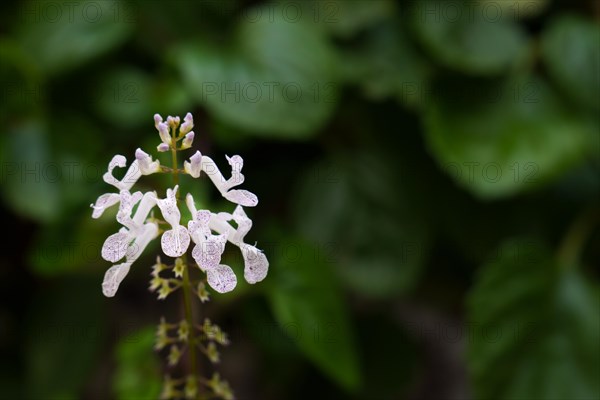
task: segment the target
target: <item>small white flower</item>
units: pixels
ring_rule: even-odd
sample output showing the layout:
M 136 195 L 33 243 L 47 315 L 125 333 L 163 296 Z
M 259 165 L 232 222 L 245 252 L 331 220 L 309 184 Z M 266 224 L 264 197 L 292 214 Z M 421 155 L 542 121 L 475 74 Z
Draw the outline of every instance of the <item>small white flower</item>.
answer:
M 132 163 L 124 177 L 121 181 L 117 180 L 112 174 L 113 169 L 117 167 L 122 168 L 126 166 L 126 158 L 121 155 L 116 155 L 109 163 L 107 172 L 103 176 L 103 180 L 107 183 L 113 186 L 119 190 L 129 190 L 135 184 L 142 174 L 137 160 Z M 94 210 L 91 216 L 96 219 L 100 217 L 104 212 L 108 208 L 119 203 L 120 199 L 120 195 L 115 193 L 108 193 L 100 196 L 95 203 L 90 205 Z
M 149 175 L 160 171 L 160 162 L 157 160 L 152 162 L 152 157 L 148 154 L 143 151 L 139 148 L 136 151 L 135 155 L 142 175 Z
M 177 207 L 176 193 L 179 187 L 175 185 L 174 189 L 168 189 L 166 199 L 157 199 L 157 204 L 161 210 L 163 217 L 167 223 L 171 225 L 172 229 L 164 232 L 164 233 L 161 239 L 161 246 L 164 253 L 171 257 L 180 257 L 186 252 L 190 243 L 190 238 L 187 229 L 180 224 L 181 213 Z
M 115 262 L 125 257 L 127 261 L 112 267 L 106 272 L 102 286 L 104 295 L 108 297 L 114 296 L 121 282 L 127 274 L 131 266 L 139 257 L 150 241 L 158 236 L 158 226 L 154 223 L 143 223 L 151 209 L 156 205 L 156 197 L 154 193 L 150 192 L 142 196 L 140 191 L 130 195 L 129 190 L 122 190 L 120 194 L 120 205 L 117 220 L 125 226 L 118 232 L 108 237 L 105 242 L 102 249 L 102 257 L 108 261 Z M 134 217 L 131 217 L 132 209 L 138 202 L 140 203 Z
M 225 213 L 214 214 L 206 210 L 197 211 L 192 195 L 188 194 L 186 198 L 186 203 L 194 218 L 187 226 L 195 243 L 200 243 L 212 240 L 214 250 L 204 258 L 194 257 L 201 269 L 206 270 L 208 276 L 215 268 L 215 263 L 219 263 L 224 248 L 219 247 L 223 238 L 240 248 L 245 263 L 244 276 L 247 282 L 253 284 L 263 280 L 268 272 L 269 263 L 264 253 L 253 246 L 242 242 L 252 225 L 252 221 L 246 215 L 241 206 L 237 206 L 233 214 Z M 230 278 L 224 279 L 230 274 L 224 268 L 220 268 L 218 273 L 223 276 L 221 282 L 232 282 Z M 238 226 L 237 230 L 230 224 L 229 220 L 234 220 Z M 211 231 L 219 232 L 219 235 L 213 235 Z M 200 257 L 202 248 L 196 252 Z M 213 267 L 207 269 L 206 265 Z
M 225 248 L 225 243 L 227 242 L 228 232 L 220 235 L 213 235 L 210 230 L 208 225 L 211 217 L 210 211 L 206 210 L 200 210 L 193 214 L 194 218 L 188 224 L 188 229 L 193 241 L 196 245 L 192 252 L 192 256 L 202 271 L 206 271 L 210 270 L 218 266 Z
M 171 141 L 171 136 L 169 131 L 169 127 L 168 123 L 164 122 L 162 118 L 158 113 L 154 115 L 155 126 L 158 131 L 160 138 L 161 138 L 162 144 L 158 146 L 158 151 L 167 151 L 170 149 Z M 165 144 L 168 150 L 161 150 L 161 145 L 163 149 Z
M 190 175 L 194 178 L 198 178 L 200 176 L 201 170 L 202 155 L 201 155 L 200 151 L 196 151 L 196 153 L 191 157 L 189 162 L 184 160 L 184 171 Z
M 180 133 L 181 135 L 185 135 L 187 134 L 193 129 L 194 125 L 193 118 L 192 114 L 188 112 L 184 118 L 184 122 L 180 127 Z
M 163 122 L 163 118 L 158 113 L 153 116 L 155 124 L 155 128 L 158 129 L 159 124 Z
M 243 242 L 246 234 L 249 232 L 252 226 L 252 221 L 249 219 L 244 211 L 242 206 L 238 205 L 234 210 L 233 214 L 222 212 L 217 214 L 218 217 L 224 219 L 225 221 L 229 221 L 233 220 L 237 225 L 236 234 L 232 238 L 232 242 Z
M 144 225 L 142 234 L 137 238 L 135 247 L 133 252 L 127 255 L 126 262 L 113 266 L 106 271 L 102 285 L 103 294 L 107 297 L 113 297 L 116 293 L 122 281 L 128 273 L 132 264 L 136 261 L 139 256 L 143 251 L 150 241 L 154 239 L 158 234 L 158 227 L 154 224 L 150 223 Z
M 176 129 L 180 124 L 180 120 L 179 116 L 174 117 L 170 116 L 167 117 L 167 122 L 168 126 L 172 129 Z
M 170 145 L 164 143 L 160 143 L 157 147 L 157 150 L 160 152 L 166 152 L 170 150 Z
M 116 262 L 125 257 L 138 236 L 143 232 L 143 225 L 134 221 L 131 216 L 133 208 L 142 198 L 141 192 L 136 192 L 132 195 L 126 190 L 120 191 L 120 203 L 119 210 L 117 214 L 117 221 L 124 226 L 120 231 L 110 236 L 105 240 L 101 253 L 104 259 L 111 262 Z M 146 203 L 152 202 L 151 197 L 146 196 L 144 199 Z M 142 208 L 145 209 L 149 206 L 143 206 L 139 205 L 138 214 Z
M 188 133 L 187 133 L 184 138 L 182 142 L 181 150 L 189 149 L 192 146 L 195 135 L 196 134 L 192 131 Z
M 252 207 L 258 205 L 258 198 L 252 193 L 246 190 L 235 189 L 231 191 L 231 188 L 244 182 L 244 177 L 241 171 L 243 164 L 243 160 L 240 156 L 236 155 L 231 158 L 227 157 L 228 162 L 232 167 L 232 176 L 226 180 L 213 160 L 207 156 L 203 156 L 201 166 L 202 170 L 206 173 L 223 197 L 232 202 L 247 207 Z

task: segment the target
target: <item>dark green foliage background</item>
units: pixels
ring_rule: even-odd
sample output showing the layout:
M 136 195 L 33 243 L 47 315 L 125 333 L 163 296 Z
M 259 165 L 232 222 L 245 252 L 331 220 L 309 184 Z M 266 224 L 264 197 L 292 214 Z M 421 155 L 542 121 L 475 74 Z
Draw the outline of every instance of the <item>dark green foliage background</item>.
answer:
M 149 152 L 159 143 L 151 115 L 195 115 L 196 149 L 211 156 L 226 171 L 225 155 L 242 154 L 247 188 L 259 196 L 260 206 L 248 211 L 255 224 L 249 238 L 268 254 L 271 272 L 263 283 L 253 286 L 240 282 L 235 293 L 217 296 L 200 310 L 231 333 L 232 346 L 225 351 L 220 369 L 242 399 L 453 399 L 590 400 L 600 398 L 599 196 L 600 192 L 600 1 L 573 2 L 556 0 L 394 1 L 376 0 L 263 2 L 259 1 L 44 1 L 4 2 L 0 7 L 0 170 L 3 241 L 0 256 L 0 398 L 53 399 L 79 398 L 156 399 L 166 369 L 153 349 L 153 327 L 161 316 L 181 313 L 178 295 L 159 303 L 146 289 L 157 245 L 150 245 L 112 300 L 101 297 L 100 284 L 108 264 L 100 258 L 100 246 L 118 226 L 111 215 L 93 221 L 88 205 L 110 188 L 100 179 L 114 153 L 132 159 L 137 146 Z M 182 186 L 215 211 L 232 211 L 205 181 L 184 180 Z M 166 190 L 169 177 L 150 177 L 139 182 L 144 189 Z M 228 250 L 224 256 L 241 278 L 243 266 L 239 253 Z

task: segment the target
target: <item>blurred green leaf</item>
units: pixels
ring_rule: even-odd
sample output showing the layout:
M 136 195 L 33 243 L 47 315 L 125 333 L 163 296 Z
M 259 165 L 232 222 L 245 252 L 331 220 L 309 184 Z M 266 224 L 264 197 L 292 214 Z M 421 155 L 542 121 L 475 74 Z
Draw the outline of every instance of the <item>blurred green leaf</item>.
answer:
M 0 40 L 0 74 L 1 90 L 0 125 L 7 127 L 10 121 L 20 117 L 38 115 L 44 103 L 46 91 L 41 79 L 38 73 L 34 57 L 23 50 L 17 41 L 12 38 L 2 37 Z
M 19 39 L 27 53 L 34 54 L 38 66 L 41 71 L 48 74 L 60 73 L 79 66 L 123 43 L 131 32 L 134 26 L 133 22 L 123 19 L 118 12 L 123 3 L 119 1 L 99 2 L 89 0 L 78 2 L 42 0 L 31 3 L 23 3 L 22 9 L 19 14 L 23 18 L 23 23 L 19 25 Z
M 129 67 L 109 71 L 98 83 L 95 91 L 97 95 L 94 104 L 99 115 L 116 127 L 121 130 L 129 128 L 146 128 L 147 132 L 155 132 L 153 126 L 152 115 L 157 112 L 163 115 L 179 115 L 191 109 L 193 102 L 189 94 L 185 89 L 176 79 L 152 76 L 140 69 Z
M 48 276 L 89 268 L 99 264 L 106 266 L 100 255 L 104 239 L 118 229 L 114 222 L 114 218 L 111 220 L 105 217 L 95 220 L 91 218 L 91 211 L 86 207 L 84 211 L 76 213 L 69 218 L 65 218 L 58 224 L 49 224 L 41 229 L 35 238 L 33 248 L 27 255 L 29 264 L 35 273 Z M 116 209 L 106 211 L 107 215 L 116 215 Z
M 161 58 L 176 45 L 191 38 L 199 37 L 217 40 L 228 35 L 240 13 L 241 6 L 239 0 L 213 1 L 174 1 L 167 4 L 160 2 L 153 2 L 145 0 L 133 0 L 124 2 L 122 6 L 125 16 L 132 16 L 139 20 L 135 39 L 136 47 L 151 55 L 155 58 Z
M 178 80 L 174 78 L 163 78 L 153 77 L 152 84 L 153 82 L 152 103 L 152 115 L 159 110 L 161 115 L 177 115 L 182 114 L 186 111 L 193 111 L 193 100 L 188 92 Z M 144 115 L 145 120 L 148 120 L 148 115 Z
M 152 123 L 151 116 L 156 112 L 152 107 L 151 101 L 152 95 L 152 78 L 141 70 L 128 67 L 108 72 L 100 81 L 96 90 L 97 98 L 94 104 L 99 114 L 114 125 L 122 128 L 143 126 L 144 124 L 152 128 Z
M 523 29 L 510 18 L 489 19 L 479 6 L 473 9 L 473 3 L 467 5 L 460 2 L 450 2 L 426 0 L 411 3 L 411 25 L 417 37 L 433 57 L 448 67 L 471 74 L 484 75 L 495 75 L 511 69 L 523 61 L 529 50 L 528 39 Z
M 498 84 L 475 81 L 447 80 L 434 89 L 434 101 L 429 102 L 424 117 L 428 146 L 443 170 L 452 176 L 456 182 L 482 198 L 494 198 L 508 196 L 549 182 L 582 161 L 584 157 L 592 152 L 593 127 L 577 113 L 568 109 L 544 81 L 536 77 L 521 77 Z
M 557 18 L 551 22 L 542 36 L 541 53 L 548 72 L 555 82 L 564 92 L 575 100 L 582 106 L 589 107 L 596 110 L 600 110 L 600 76 L 598 72 L 600 68 L 600 26 L 592 20 L 572 15 L 566 15 Z
M 597 287 L 592 287 L 572 265 L 559 265 L 546 248 L 534 240 L 523 239 L 506 242 L 500 249 L 499 256 L 484 266 L 468 298 L 469 321 L 475 330 L 468 353 L 469 366 L 473 377 L 477 397 L 488 399 L 591 399 L 600 396 L 600 382 L 597 378 L 600 371 L 600 299 Z
M 429 82 L 432 71 L 431 67 L 418 52 L 407 36 L 393 20 L 388 23 L 381 23 L 365 33 L 360 43 L 354 47 L 342 50 L 342 60 L 341 67 L 350 82 L 357 82 L 370 99 L 379 100 L 390 96 L 394 96 L 405 105 L 412 107 L 419 107 L 429 92 Z
M 384 151 L 365 150 L 361 152 L 340 156 L 314 165 L 304 176 L 294 197 L 295 220 L 298 231 L 306 238 L 318 243 L 324 256 L 336 261 L 335 270 L 346 285 L 366 296 L 379 298 L 393 296 L 410 291 L 417 281 L 429 246 L 429 233 L 418 209 L 411 206 L 408 182 L 398 175 L 399 164 L 390 169 L 390 161 Z
M 48 144 L 46 128 L 42 122 L 37 120 L 26 120 L 10 126 L 7 136 L 3 138 L 4 143 L 0 152 L 0 157 L 3 161 L 2 168 L 2 194 L 6 202 L 19 214 L 38 221 L 53 221 L 60 214 L 61 206 L 60 183 L 56 175 L 58 166 L 51 158 L 51 152 Z
M 27 372 L 26 398 L 39 399 L 77 399 L 81 397 L 85 383 L 94 369 L 101 354 L 101 347 L 106 335 L 106 330 L 100 285 L 97 281 L 80 278 L 62 279 L 60 283 L 50 285 L 50 288 L 39 292 L 33 299 L 29 314 L 26 342 L 24 347 Z M 91 296 L 89 292 L 96 292 L 97 296 Z
M 126 400 L 143 400 L 159 398 L 162 385 L 161 369 L 159 360 L 154 351 L 155 335 L 155 327 L 148 327 L 139 330 L 128 336 L 122 338 L 116 349 L 116 355 L 117 365 L 112 378 L 112 386 L 117 399 Z
M 197 100 L 205 105 L 214 116 L 232 125 L 259 135 L 292 138 L 304 138 L 314 134 L 330 115 L 337 100 L 337 83 L 333 81 L 334 77 L 335 60 L 323 34 L 312 25 L 302 22 L 286 22 L 281 13 L 275 13 L 272 19 L 267 17 L 269 10 L 257 9 L 262 16 L 256 21 L 246 18 L 238 25 L 233 46 L 225 48 L 203 45 L 181 46 L 175 51 L 174 59 L 182 74 L 188 89 Z
M 82 210 L 87 208 L 96 198 L 95 194 L 100 190 L 107 191 L 109 187 L 102 180 L 102 175 L 106 171 L 110 156 L 105 154 L 109 151 L 110 141 L 106 137 L 107 132 L 94 120 L 87 115 L 69 112 L 57 114 L 49 120 L 49 127 L 48 131 L 50 143 L 53 153 L 52 158 L 58 167 L 56 183 L 60 186 L 62 211 L 61 218 L 67 219 L 75 213 L 79 215 Z
M 394 13 L 395 3 L 391 0 L 352 1 L 338 0 L 321 2 L 317 1 L 304 2 L 304 8 L 302 15 L 319 23 L 328 31 L 340 37 L 349 37 L 356 34 L 367 27 L 379 24 Z
M 17 71 L 22 78 L 27 78 L 31 80 L 37 80 L 40 78 L 35 64 L 35 59 L 21 47 L 18 41 L 8 37 L 2 37 L 0 40 L 0 60 L 3 60 L 0 64 L 0 72 L 3 79 L 7 79 L 6 73 L 10 70 Z M 3 99 L 4 101 L 8 99 Z
M 361 374 L 357 357 L 354 333 L 342 295 L 334 279 L 329 262 L 318 248 L 302 240 L 279 235 L 280 239 L 275 245 L 276 256 L 271 258 L 271 270 L 269 278 L 268 295 L 276 318 L 284 331 L 289 334 L 303 352 L 327 375 L 345 389 L 351 391 L 357 390 L 361 384 Z

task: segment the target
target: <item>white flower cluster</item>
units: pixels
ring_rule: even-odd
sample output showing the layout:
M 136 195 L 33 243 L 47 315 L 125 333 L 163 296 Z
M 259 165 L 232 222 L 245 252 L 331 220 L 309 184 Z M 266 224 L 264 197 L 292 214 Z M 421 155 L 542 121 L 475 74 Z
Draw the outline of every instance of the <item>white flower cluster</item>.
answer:
M 233 213 L 214 213 L 209 210 L 197 210 L 192 194 L 186 194 L 185 202 L 193 217 L 185 226 L 181 224 L 181 216 L 176 197 L 179 186 L 167 190 L 165 199 L 158 198 L 156 192 L 131 192 L 132 187 L 142 175 L 150 175 L 161 171 L 160 163 L 139 148 L 135 154 L 136 158 L 130 166 L 123 179 L 119 180 L 112 175 L 116 167 L 125 168 L 127 158 L 118 154 L 110 161 L 107 172 L 103 177 L 104 181 L 117 189 L 118 193 L 102 194 L 93 205 L 92 218 L 99 218 L 108 207 L 120 204 L 116 219 L 123 227 L 116 233 L 107 238 L 102 248 L 102 258 L 113 263 L 125 260 L 107 270 L 102 287 L 105 296 L 110 297 L 115 295 L 121 282 L 148 244 L 160 234 L 155 218 L 148 218 L 150 211 L 157 205 L 170 228 L 161 235 L 161 249 L 167 256 L 176 258 L 186 253 L 191 241 L 195 244 L 191 254 L 199 268 L 206 273 L 208 284 L 216 291 L 222 293 L 233 291 L 238 281 L 231 267 L 220 263 L 226 243 L 230 242 L 241 250 L 245 265 L 244 276 L 247 282 L 253 284 L 266 278 L 269 264 L 266 256 L 254 246 L 244 243 L 244 239 L 253 224 L 242 208 L 258 205 L 258 199 L 254 194 L 244 190 L 232 188 L 245 182 L 241 171 L 244 160 L 239 156 L 226 157 L 232 169 L 231 177 L 226 180 L 213 160 L 197 151 L 189 160 L 184 162 L 184 172 L 195 178 L 199 178 L 203 172 L 213 183 L 225 199 L 237 205 Z M 188 113 L 180 126 L 180 117 L 168 117 L 166 123 L 158 113 L 153 117 L 162 142 L 158 147 L 158 151 L 171 151 L 177 140 L 183 140 L 178 150 L 190 148 L 194 138 L 192 114 Z M 235 222 L 236 227 L 232 226 L 231 221 Z

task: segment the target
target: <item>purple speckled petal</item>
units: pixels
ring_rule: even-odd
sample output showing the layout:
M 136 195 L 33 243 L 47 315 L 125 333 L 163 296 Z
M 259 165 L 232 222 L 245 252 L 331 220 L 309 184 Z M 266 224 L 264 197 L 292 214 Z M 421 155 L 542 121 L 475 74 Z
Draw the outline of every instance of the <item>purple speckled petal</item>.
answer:
M 250 192 L 246 190 L 231 190 L 225 193 L 223 197 L 232 202 L 246 207 L 253 207 L 258 204 L 258 200 L 257 196 Z
M 112 262 L 116 262 L 123 258 L 127 254 L 127 250 L 132 238 L 128 232 L 118 232 L 111 235 L 105 240 L 101 252 L 102 258 L 106 260 Z
M 120 196 L 115 193 L 109 193 L 101 195 L 97 200 L 96 203 L 91 205 L 93 209 L 92 218 L 96 219 L 100 217 L 106 209 L 112 206 L 117 204 L 120 200 Z
M 190 237 L 186 228 L 182 226 L 178 226 L 171 230 L 164 232 L 161 239 L 161 246 L 163 251 L 167 256 L 172 257 L 179 257 L 183 255 L 187 250 L 189 246 L 190 242 Z
M 240 247 L 245 262 L 244 277 L 248 283 L 253 284 L 263 280 L 267 276 L 269 264 L 265 254 L 255 247 L 247 244 L 242 244 Z
M 192 252 L 192 256 L 198 265 L 203 270 L 209 270 L 216 267 L 220 263 L 222 254 L 225 248 L 225 244 L 227 240 L 227 233 L 222 235 L 211 235 L 203 241 L 195 246 Z
M 236 276 L 233 271 L 230 267 L 226 265 L 221 264 L 206 272 L 207 276 L 207 281 L 210 286 L 216 291 L 220 293 L 224 293 L 232 291 L 237 285 L 237 280 Z
M 113 297 L 116 293 L 118 289 L 120 284 L 125 277 L 128 273 L 130 269 L 131 263 L 122 263 L 124 264 L 115 265 L 106 271 L 102 285 L 102 289 L 103 293 L 106 297 Z

